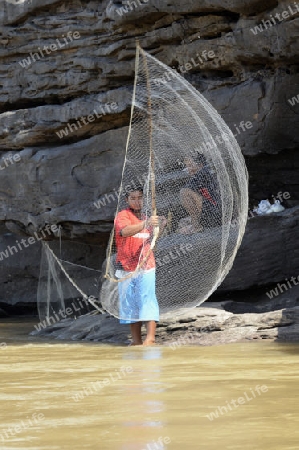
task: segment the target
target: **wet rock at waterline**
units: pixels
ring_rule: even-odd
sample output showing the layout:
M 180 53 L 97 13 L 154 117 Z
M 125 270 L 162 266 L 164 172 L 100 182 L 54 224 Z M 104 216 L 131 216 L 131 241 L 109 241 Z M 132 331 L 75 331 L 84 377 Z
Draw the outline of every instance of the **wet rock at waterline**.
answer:
M 284 341 L 299 341 L 299 305 L 293 307 L 260 313 L 234 314 L 224 309 L 229 307 L 229 302 L 219 302 L 206 304 L 188 311 L 177 317 L 162 320 L 158 325 L 156 342 L 160 345 L 169 345 L 174 349 L 187 345 L 217 345 L 235 342 L 265 339 Z M 107 315 L 86 315 L 75 320 L 66 319 L 40 331 L 35 331 L 30 334 L 49 338 L 65 340 L 77 340 L 92 341 L 122 345 L 129 344 L 129 325 L 119 325 L 118 320 Z

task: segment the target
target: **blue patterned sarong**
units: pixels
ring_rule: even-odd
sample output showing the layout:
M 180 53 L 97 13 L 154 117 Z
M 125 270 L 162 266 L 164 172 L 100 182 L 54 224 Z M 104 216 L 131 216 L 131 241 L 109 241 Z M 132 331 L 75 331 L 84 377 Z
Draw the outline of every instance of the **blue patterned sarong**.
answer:
M 159 307 L 155 292 L 155 268 L 138 272 L 128 279 L 118 283 L 119 303 L 119 311 L 120 323 L 126 324 L 141 321 L 159 321 Z M 121 271 L 121 278 L 129 274 L 129 272 Z

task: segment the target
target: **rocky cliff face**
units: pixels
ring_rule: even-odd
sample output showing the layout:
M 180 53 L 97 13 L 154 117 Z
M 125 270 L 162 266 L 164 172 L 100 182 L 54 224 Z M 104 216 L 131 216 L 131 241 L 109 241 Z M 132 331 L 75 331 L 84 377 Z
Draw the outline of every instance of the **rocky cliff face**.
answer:
M 8 237 L 12 243 L 21 234 L 32 236 L 51 224 L 61 225 L 62 237 L 105 244 L 116 204 L 116 191 L 119 185 L 129 118 L 134 71 L 135 39 L 138 38 L 143 48 L 168 65 L 175 68 L 203 94 L 219 112 L 233 131 L 245 155 L 249 170 L 251 206 L 257 200 L 288 192 L 290 197 L 285 206 L 292 207 L 276 219 L 261 221 L 249 226 L 245 239 L 242 266 L 235 266 L 225 285 L 226 290 L 265 285 L 299 273 L 297 244 L 294 237 L 298 223 L 299 186 L 298 177 L 299 160 L 298 149 L 299 76 L 298 72 L 299 34 L 299 12 L 296 2 L 244 0 L 222 1 L 218 0 L 186 1 L 135 0 L 123 4 L 115 1 L 45 0 L 3 0 L 0 6 L 0 149 L 1 153 L 0 182 L 0 220 L 10 232 Z M 4 258 L 1 262 L 5 284 L 17 277 L 23 279 L 23 266 L 20 272 L 12 270 L 12 258 Z M 252 248 L 264 248 L 264 252 L 259 252 L 259 265 L 250 273 L 254 260 L 248 249 L 249 242 Z M 27 251 L 26 267 L 38 259 L 34 251 Z M 29 295 L 27 289 L 8 294 L 25 300 Z M 7 249 L 4 236 L 1 242 L 1 250 Z M 241 272 L 246 273 L 246 283 L 242 284 Z M 9 302 L 6 292 L 1 299 Z M 36 280 L 36 270 L 31 276 Z

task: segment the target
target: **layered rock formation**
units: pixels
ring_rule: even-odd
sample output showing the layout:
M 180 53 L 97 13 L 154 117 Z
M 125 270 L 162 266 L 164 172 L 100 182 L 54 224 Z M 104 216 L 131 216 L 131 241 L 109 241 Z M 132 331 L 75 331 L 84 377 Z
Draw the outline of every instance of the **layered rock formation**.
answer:
M 203 94 L 219 112 L 234 132 L 247 161 L 250 177 L 250 206 L 279 192 L 288 192 L 291 198 L 285 205 L 293 208 L 275 217 L 257 218 L 250 221 L 241 251 L 233 270 L 223 285 L 224 290 L 242 289 L 268 285 L 299 273 L 297 242 L 299 192 L 298 171 L 299 167 L 297 121 L 299 108 L 298 37 L 299 12 L 294 2 L 243 0 L 220 1 L 216 0 L 163 2 L 159 0 L 137 0 L 122 4 L 116 1 L 45 0 L 42 4 L 39 0 L 4 0 L 0 7 L 1 41 L 0 54 L 0 149 L 1 153 L 0 190 L 0 220 L 12 234 L 4 234 L 1 243 L 3 251 L 21 234 L 29 236 L 44 229 L 47 224 L 61 225 L 62 239 L 72 239 L 105 245 L 115 209 L 127 134 L 134 72 L 135 38 L 139 39 L 142 47 L 170 66 L 175 68 Z M 11 257 L 1 260 L 3 282 L 7 285 L 13 280 L 18 288 L 1 293 L 0 300 L 7 302 L 28 299 L 28 292 L 33 295 L 37 273 L 35 265 L 39 253 L 26 249 L 28 259 L 18 258 L 19 270 Z M 29 281 L 24 282 L 24 266 L 31 267 Z

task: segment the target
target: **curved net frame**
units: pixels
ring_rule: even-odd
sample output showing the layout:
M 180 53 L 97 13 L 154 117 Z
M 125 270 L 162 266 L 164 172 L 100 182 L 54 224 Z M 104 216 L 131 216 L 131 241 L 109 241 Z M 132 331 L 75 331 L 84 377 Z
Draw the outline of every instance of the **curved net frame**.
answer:
M 201 304 L 209 297 L 221 283 L 231 268 L 245 230 L 248 210 L 248 175 L 241 151 L 231 131 L 217 112 L 202 95 L 177 73 L 137 46 L 136 65 L 131 117 L 116 217 L 128 207 L 125 194 L 127 190 L 143 185 L 142 221 L 156 214 L 167 217 L 167 225 L 159 229 L 147 227 L 140 235 L 138 252 L 135 244 L 132 258 L 126 271 L 119 259 L 116 232 L 113 228 L 108 246 L 104 280 L 101 290 L 101 301 L 104 308 L 113 316 L 121 318 L 118 285 L 137 276 L 149 267 L 149 259 L 155 258 L 156 272 L 156 293 L 159 305 L 161 318 Z M 138 321 L 138 310 L 136 316 L 131 318 Z

